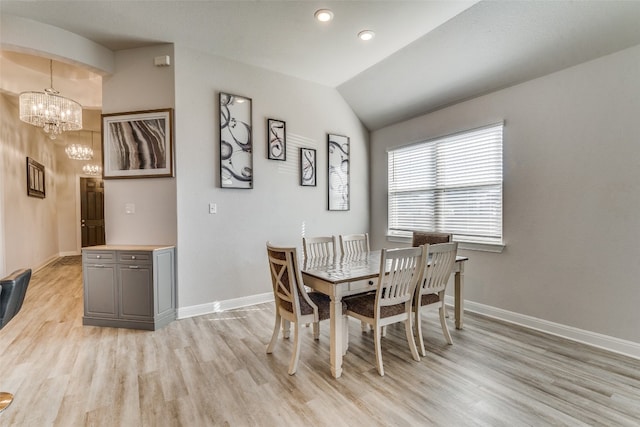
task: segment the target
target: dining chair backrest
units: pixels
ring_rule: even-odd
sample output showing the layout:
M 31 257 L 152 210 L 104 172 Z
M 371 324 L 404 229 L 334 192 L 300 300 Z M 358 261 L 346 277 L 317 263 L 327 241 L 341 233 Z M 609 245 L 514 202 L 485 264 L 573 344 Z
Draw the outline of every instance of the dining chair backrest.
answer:
M 332 258 L 336 256 L 337 245 L 335 236 L 321 236 L 319 237 L 303 237 L 303 253 L 305 259 L 316 258 Z
M 267 248 L 274 295 L 276 302 L 276 306 L 286 311 L 291 313 L 297 318 L 301 317 L 302 312 L 307 310 L 301 310 L 301 305 L 307 305 L 312 307 L 313 311 L 317 315 L 317 307 L 309 298 L 306 291 L 304 290 L 302 278 L 298 265 L 296 251 L 296 247 L 280 247 L 274 246 L 267 242 Z
M 362 234 L 340 235 L 340 245 L 342 256 L 346 256 L 364 253 L 368 253 L 370 251 L 368 233 Z
M 415 247 L 421 246 L 427 244 L 434 244 L 447 243 L 452 241 L 452 235 L 447 233 L 434 232 L 430 232 L 414 231 L 412 238 L 412 246 Z
M 436 294 L 445 290 L 455 264 L 457 253 L 457 242 L 444 243 L 429 245 L 425 245 L 427 256 L 427 261 L 424 267 L 424 280 L 421 281 L 420 294 Z
M 380 307 L 401 304 L 413 298 L 416 287 L 422 275 L 426 248 L 422 247 L 415 248 L 383 249 L 381 252 L 380 274 L 379 274 L 376 298 L 376 311 L 380 311 Z

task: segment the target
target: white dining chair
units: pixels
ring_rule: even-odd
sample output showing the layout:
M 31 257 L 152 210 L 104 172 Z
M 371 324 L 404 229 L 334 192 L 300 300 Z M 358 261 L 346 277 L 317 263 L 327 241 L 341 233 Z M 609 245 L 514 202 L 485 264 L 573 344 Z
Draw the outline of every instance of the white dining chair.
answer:
M 271 339 L 266 350 L 268 354 L 272 353 L 277 342 L 281 325 L 283 320 L 293 323 L 294 327 L 294 348 L 288 370 L 289 376 L 296 373 L 300 352 L 300 342 L 299 325 L 304 322 L 311 323 L 316 323 L 330 318 L 330 297 L 317 292 L 307 292 L 304 288 L 300 271 L 298 265 L 298 260 L 295 247 L 277 247 L 267 242 L 267 249 L 269 265 L 275 304 L 275 324 Z M 346 304 L 343 302 L 343 313 L 346 309 Z M 346 326 L 346 315 L 342 317 Z M 314 336 L 315 340 L 320 337 Z
M 428 260 L 425 264 L 423 271 L 423 278 L 416 288 L 413 305 L 413 310 L 415 314 L 415 323 L 418 340 L 421 350 L 423 356 L 426 356 L 423 338 L 421 317 L 423 313 L 431 309 L 437 309 L 439 312 L 440 321 L 443 334 L 448 344 L 453 344 L 452 339 L 446 323 L 445 300 L 445 291 L 455 263 L 457 254 L 457 242 L 451 242 L 424 246 Z
M 337 254 L 337 244 L 335 236 L 319 236 L 317 237 L 303 237 L 303 254 L 305 259 L 316 258 L 334 258 Z
M 383 249 L 381 253 L 380 270 L 376 292 L 352 297 L 345 300 L 347 305 L 346 314 L 371 325 L 374 332 L 374 339 L 377 370 L 382 377 L 384 372 L 381 349 L 382 328 L 393 323 L 404 322 L 406 336 L 413 359 L 417 361 L 420 360 L 413 334 L 412 323 L 413 318 L 412 309 L 413 298 L 417 284 L 421 277 L 426 252 L 424 246 L 419 248 Z
M 370 250 L 368 233 L 361 234 L 340 235 L 339 239 L 340 243 L 341 252 L 343 257 L 353 255 L 364 253 L 368 253 Z

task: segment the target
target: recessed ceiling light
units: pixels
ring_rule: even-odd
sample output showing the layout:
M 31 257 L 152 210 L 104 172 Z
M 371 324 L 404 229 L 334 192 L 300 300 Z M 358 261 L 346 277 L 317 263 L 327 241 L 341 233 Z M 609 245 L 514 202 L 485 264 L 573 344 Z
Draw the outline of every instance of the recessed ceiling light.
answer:
M 359 38 L 364 41 L 367 41 L 372 39 L 373 37 L 374 39 L 375 34 L 373 31 L 369 30 L 363 30 L 358 33 L 358 38 Z
M 328 9 L 319 9 L 314 13 L 314 17 L 319 21 L 323 22 L 327 22 L 332 20 L 334 15 L 332 11 Z

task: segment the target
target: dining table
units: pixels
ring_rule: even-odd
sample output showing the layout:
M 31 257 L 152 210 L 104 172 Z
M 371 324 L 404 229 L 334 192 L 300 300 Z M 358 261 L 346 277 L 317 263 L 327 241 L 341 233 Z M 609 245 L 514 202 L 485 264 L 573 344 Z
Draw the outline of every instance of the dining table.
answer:
M 330 297 L 330 346 L 331 372 L 334 378 L 339 378 L 342 373 L 342 362 L 343 352 L 346 340 L 344 334 L 348 334 L 348 331 L 343 331 L 342 312 L 342 298 L 350 296 L 375 291 L 380 272 L 381 250 L 374 250 L 368 252 L 341 257 L 311 258 L 302 260 L 300 268 L 304 284 L 309 287 Z M 464 266 L 469 257 L 458 255 L 452 273 L 454 277 L 454 301 L 455 323 L 456 329 L 463 329 L 464 291 Z

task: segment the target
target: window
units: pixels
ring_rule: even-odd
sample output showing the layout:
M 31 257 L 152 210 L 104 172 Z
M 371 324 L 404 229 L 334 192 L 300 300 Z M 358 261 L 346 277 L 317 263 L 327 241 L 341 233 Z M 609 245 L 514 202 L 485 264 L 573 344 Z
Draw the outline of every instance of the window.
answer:
M 388 232 L 390 236 L 410 236 L 413 230 L 434 231 L 452 233 L 457 241 L 493 244 L 502 244 L 502 162 L 503 124 L 501 123 L 388 150 Z

